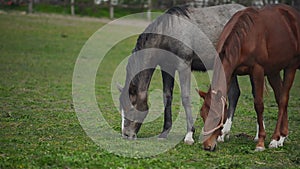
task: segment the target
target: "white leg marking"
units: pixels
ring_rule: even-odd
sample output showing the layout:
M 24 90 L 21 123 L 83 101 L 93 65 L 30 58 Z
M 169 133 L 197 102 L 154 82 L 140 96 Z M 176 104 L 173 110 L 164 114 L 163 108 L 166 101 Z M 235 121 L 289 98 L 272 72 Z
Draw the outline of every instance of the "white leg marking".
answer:
M 257 122 L 257 130 L 256 135 L 254 139 L 254 141 L 258 141 L 259 137 L 258 134 L 259 136 L 259 126 Z M 265 129 L 265 124 L 263 120 L 263 125 Z
M 258 141 L 259 128 L 259 125 L 257 123 L 257 130 L 256 135 L 254 139 L 254 141 Z
M 284 142 L 286 138 L 287 137 L 280 136 L 280 140 L 278 142 L 278 146 L 281 147 L 282 147 Z
M 282 147 L 284 142 L 286 138 L 287 137 L 280 136 L 280 139 L 277 141 L 273 139 L 270 143 L 269 146 L 269 148 L 275 148 Z
M 192 133 L 191 131 L 187 133 L 185 137 L 184 142 L 189 145 L 192 145 L 194 142 L 193 135 L 193 131 Z
M 224 142 L 225 138 L 229 139 L 229 135 L 232 124 L 232 119 L 230 118 L 229 117 L 226 121 L 222 130 L 222 134 L 220 137 L 219 135 L 217 141 L 220 142 Z

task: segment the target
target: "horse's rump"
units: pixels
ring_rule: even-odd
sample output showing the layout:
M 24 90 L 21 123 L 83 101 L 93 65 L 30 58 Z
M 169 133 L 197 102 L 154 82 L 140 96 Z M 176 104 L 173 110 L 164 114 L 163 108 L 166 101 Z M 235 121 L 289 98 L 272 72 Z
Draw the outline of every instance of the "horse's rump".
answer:
M 248 8 L 236 13 L 225 26 L 219 40 L 217 47 L 217 51 L 222 61 L 224 56 L 229 57 L 233 60 L 239 60 L 245 63 L 248 67 L 255 63 L 254 60 L 266 68 L 266 73 L 280 70 L 288 65 L 289 61 L 285 59 L 287 57 L 292 59 L 294 57 L 300 52 L 299 48 L 300 38 L 300 14 L 294 9 L 286 5 L 271 5 L 259 10 L 254 8 Z M 238 71 L 239 74 L 247 74 L 249 70 L 242 67 Z M 277 64 L 281 66 L 273 66 Z M 283 46 L 279 48 L 278 46 Z
M 300 39 L 300 29 L 299 20 L 300 16 L 298 12 L 293 8 L 288 6 L 279 6 L 278 9 L 281 14 L 284 18 L 288 27 L 292 33 L 291 35 L 293 35 L 292 39 L 295 41 L 299 41 Z M 294 45 L 296 45 L 296 49 L 299 50 L 299 45 L 298 43 Z M 298 19 L 298 23 L 297 21 Z

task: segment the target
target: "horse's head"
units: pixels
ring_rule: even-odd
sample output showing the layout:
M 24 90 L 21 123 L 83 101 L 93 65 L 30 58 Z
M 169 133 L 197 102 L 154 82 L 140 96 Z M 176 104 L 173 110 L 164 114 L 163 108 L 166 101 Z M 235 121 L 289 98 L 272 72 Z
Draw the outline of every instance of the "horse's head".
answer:
M 122 137 L 128 139 L 136 139 L 137 135 L 138 132 L 148 112 L 148 108 L 147 101 L 144 103 L 141 98 L 141 97 L 148 97 L 146 93 L 142 96 L 143 94 L 138 94 L 137 89 L 134 85 L 130 85 L 129 89 L 125 90 L 125 88 L 118 87 L 121 93 L 119 100 L 120 100 L 120 109 L 122 117 L 122 121 L 121 125 L 122 131 Z
M 198 89 L 198 93 L 204 100 L 204 102 L 200 110 L 200 113 L 204 123 L 204 127 L 202 132 L 203 136 L 203 148 L 206 150 L 211 151 L 215 150 L 217 143 L 217 139 L 222 133 L 221 131 L 225 122 L 227 118 L 225 118 L 227 115 L 227 109 L 226 100 L 225 98 L 220 91 L 209 90 L 208 93 L 203 92 L 199 90 Z

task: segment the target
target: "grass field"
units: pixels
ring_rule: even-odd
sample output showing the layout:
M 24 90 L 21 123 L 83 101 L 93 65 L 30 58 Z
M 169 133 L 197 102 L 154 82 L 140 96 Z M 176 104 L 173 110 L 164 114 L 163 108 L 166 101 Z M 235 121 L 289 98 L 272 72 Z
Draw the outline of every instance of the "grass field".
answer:
M 202 145 L 197 142 L 192 146 L 185 145 L 182 141 L 173 148 L 162 154 L 149 158 L 131 158 L 115 155 L 98 146 L 86 135 L 77 118 L 72 101 L 72 79 L 74 66 L 78 55 L 82 47 L 91 35 L 104 24 L 97 20 L 48 16 L 44 15 L 40 16 L 15 15 L 9 14 L 0 16 L 0 168 L 135 168 L 300 168 L 300 134 L 299 130 L 300 118 L 300 98 L 299 94 L 300 86 L 299 72 L 291 92 L 289 108 L 289 122 L 290 134 L 283 147 L 276 149 L 267 149 L 263 152 L 254 152 L 255 143 L 241 133 L 254 136 L 256 131 L 256 114 L 253 108 L 250 83 L 247 77 L 239 77 L 242 94 L 240 98 L 233 126 L 230 140 L 219 144 L 216 152 L 206 152 L 202 150 Z M 116 131 L 120 131 L 120 117 L 116 108 L 112 102 L 110 88 L 113 71 L 123 58 L 129 55 L 135 43 L 136 36 L 124 40 L 115 46 L 107 55 L 101 64 L 102 69 L 97 73 L 96 88 L 97 101 L 107 120 Z M 268 135 L 265 144 L 268 145 L 277 119 L 277 109 L 270 87 L 265 99 L 265 118 L 266 130 Z M 159 119 L 142 127 L 138 136 L 146 137 L 150 135 L 155 135 L 162 130 L 162 118 Z M 207 75 L 202 73 L 194 73 L 200 88 L 207 91 L 208 83 Z M 180 108 L 179 93 L 178 85 L 175 89 L 173 112 L 178 112 Z M 160 74 L 156 72 L 150 90 L 161 87 Z M 199 137 L 202 125 L 202 120 L 198 118 L 195 125 L 196 129 L 195 140 Z M 193 100 L 193 107 L 199 108 L 200 104 L 199 100 Z

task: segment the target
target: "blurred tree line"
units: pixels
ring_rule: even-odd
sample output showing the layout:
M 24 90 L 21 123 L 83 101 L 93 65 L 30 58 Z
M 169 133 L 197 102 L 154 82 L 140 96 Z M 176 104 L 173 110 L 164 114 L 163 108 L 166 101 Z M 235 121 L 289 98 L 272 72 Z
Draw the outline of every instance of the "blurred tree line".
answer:
M 51 6 L 51 10 L 61 10 L 57 8 L 64 8 L 63 9 L 64 13 L 78 14 L 83 15 L 102 16 L 107 17 L 104 13 L 99 15 L 95 14 L 107 9 L 109 9 L 110 13 L 110 17 L 113 18 L 111 15 L 115 13 L 120 16 L 132 13 L 150 11 L 150 10 L 159 11 L 163 11 L 173 6 L 179 5 L 183 5 L 188 4 L 197 7 L 204 7 L 217 5 L 231 3 L 238 3 L 247 6 L 254 6 L 261 7 L 267 4 L 284 3 L 296 7 L 299 11 L 300 7 L 300 0 L 0 0 L 0 7 L 4 5 L 16 5 L 14 6 L 23 5 L 28 5 L 28 11 L 32 12 L 34 6 L 38 6 L 45 9 Z M 50 11 L 42 11 L 40 12 L 52 12 Z M 52 8 L 55 6 L 56 8 Z
M 283 3 L 298 7 L 299 7 L 300 1 L 300 0 L 151 0 L 151 7 L 154 9 L 166 9 L 176 5 L 190 4 L 196 6 L 204 7 L 223 4 L 230 3 L 237 3 L 242 4 L 246 6 L 262 6 L 268 4 Z M 125 7 L 146 8 L 148 7 L 149 1 L 150 0 L 74 0 L 74 3 L 80 5 L 80 4 L 93 5 L 109 5 L 111 1 L 112 2 L 116 3 L 116 5 Z M 34 3 L 40 3 L 54 5 L 61 5 L 70 4 L 72 0 L 0 0 L 0 3 L 15 4 L 20 4 L 29 3 L 27 2 L 31 1 Z

